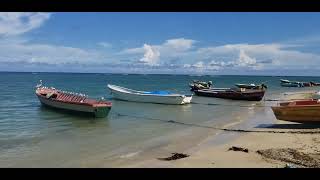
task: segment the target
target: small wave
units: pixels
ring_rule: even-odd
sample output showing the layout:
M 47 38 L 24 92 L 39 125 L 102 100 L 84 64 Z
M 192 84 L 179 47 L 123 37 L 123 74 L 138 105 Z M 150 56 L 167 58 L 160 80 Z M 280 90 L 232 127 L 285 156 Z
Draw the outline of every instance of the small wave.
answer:
M 137 155 L 142 151 L 136 151 L 138 152 L 134 152 L 123 155 L 120 156 L 120 158 L 129 158 Z

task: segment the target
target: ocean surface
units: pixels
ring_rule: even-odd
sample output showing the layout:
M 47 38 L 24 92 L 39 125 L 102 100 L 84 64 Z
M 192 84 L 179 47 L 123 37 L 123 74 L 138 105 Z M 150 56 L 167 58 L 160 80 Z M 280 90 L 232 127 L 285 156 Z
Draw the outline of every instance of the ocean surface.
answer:
M 104 166 L 112 165 L 113 161 L 123 157 L 129 157 L 139 153 L 176 143 L 180 141 L 186 141 L 193 138 L 194 143 L 210 133 L 210 129 L 193 129 L 185 125 L 164 122 L 169 120 L 173 120 L 185 123 L 221 127 L 239 121 L 239 117 L 247 115 L 251 109 L 245 106 L 253 106 L 258 102 L 237 101 L 193 96 L 192 101 L 199 104 L 177 105 L 167 105 L 144 103 L 139 103 L 113 100 L 110 92 L 107 88 L 108 83 L 139 90 L 165 90 L 185 94 L 191 94 L 188 85 L 192 80 L 213 81 L 214 87 L 231 87 L 236 83 L 259 83 L 263 82 L 269 86 L 264 99 L 277 98 L 280 93 L 305 90 L 318 90 L 318 87 L 304 88 L 295 88 L 281 87 L 278 79 L 285 79 L 301 81 L 313 81 L 320 82 L 320 77 L 282 77 L 260 76 L 205 76 L 171 75 L 106 74 L 48 73 L 15 73 L 1 72 L 0 78 L 0 167 L 66 167 L 70 166 L 81 167 L 94 166 L 95 158 L 104 162 Z M 35 95 L 35 87 L 41 78 L 45 86 L 53 87 L 63 90 L 84 93 L 90 97 L 98 99 L 103 97 L 113 103 L 112 109 L 107 117 L 98 119 L 64 113 L 43 107 Z M 214 103 L 222 105 L 211 106 L 207 103 Z M 103 153 L 103 160 L 99 155 Z

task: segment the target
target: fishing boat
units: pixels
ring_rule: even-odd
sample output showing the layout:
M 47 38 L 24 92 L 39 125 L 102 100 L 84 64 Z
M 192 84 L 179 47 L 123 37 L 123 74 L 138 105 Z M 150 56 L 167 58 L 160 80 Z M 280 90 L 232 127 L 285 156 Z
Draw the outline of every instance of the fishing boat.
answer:
M 281 86 L 286 87 L 303 87 L 303 83 L 295 81 L 291 81 L 282 79 L 280 81 Z
M 228 99 L 237 100 L 258 101 L 262 100 L 262 99 L 265 93 L 265 89 L 255 89 L 235 88 L 210 88 L 212 89 L 195 90 L 194 93 L 199 96 L 213 97 L 218 98 Z
M 209 89 L 212 85 L 212 81 L 205 82 L 197 80 L 193 80 L 193 82 L 189 84 L 190 89 L 191 87 L 190 91 L 192 91 L 202 89 Z
M 311 81 L 310 84 L 313 86 L 320 86 L 320 83 L 315 82 Z
M 107 85 L 113 96 L 113 98 L 121 100 L 137 102 L 151 103 L 164 104 L 175 104 L 179 105 L 191 103 L 192 95 L 188 95 L 176 94 L 166 91 L 150 91 L 152 92 L 144 91 L 139 91 L 126 88 L 114 85 L 109 84 Z
M 278 104 L 280 105 L 271 107 L 277 119 L 280 120 L 295 122 L 303 123 L 306 122 L 320 122 L 320 100 L 311 99 L 309 100 L 305 100 L 286 102 L 280 103 Z
M 305 87 L 309 87 L 314 86 L 309 82 L 301 82 L 304 88 Z
M 43 87 L 41 82 L 41 85 L 38 85 L 35 92 L 38 98 L 43 105 L 54 108 L 59 109 L 76 112 L 80 112 L 93 115 L 94 116 L 98 118 L 104 117 L 107 116 L 112 106 L 112 103 L 103 100 L 99 100 L 89 99 L 86 95 L 58 90 L 52 87 L 51 88 L 45 87 Z
M 267 86 L 264 84 L 257 85 L 255 84 L 241 84 L 239 83 L 234 85 L 238 87 L 238 88 L 253 89 L 260 89 L 264 88 L 267 89 Z

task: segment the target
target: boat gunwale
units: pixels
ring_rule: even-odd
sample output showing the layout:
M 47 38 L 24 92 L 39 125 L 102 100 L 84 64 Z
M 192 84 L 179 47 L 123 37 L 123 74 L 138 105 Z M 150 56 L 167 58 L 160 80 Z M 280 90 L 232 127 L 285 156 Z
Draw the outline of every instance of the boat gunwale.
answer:
M 259 90 L 251 89 L 247 89 L 244 91 L 233 90 L 232 88 L 218 88 L 216 89 L 205 89 L 197 90 L 198 92 L 211 93 L 231 93 L 246 94 L 263 93 L 264 95 L 265 91 L 266 90 Z
M 74 102 L 70 101 L 68 102 L 60 100 L 54 99 L 49 99 L 45 97 L 45 96 L 38 92 L 38 88 L 36 91 L 36 95 L 39 97 L 46 99 L 50 101 L 53 101 L 66 104 L 71 104 L 80 105 L 87 106 L 95 108 L 104 107 L 110 108 L 112 107 L 112 103 L 110 102 L 105 102 L 107 103 L 102 102 L 98 103 L 92 103 L 94 104 L 83 102 L 84 103 L 78 102 Z M 58 91 L 54 90 L 57 92 L 60 92 Z
M 271 106 L 271 108 L 276 108 L 280 109 L 280 108 L 285 109 L 292 108 L 290 109 L 295 108 L 299 107 L 297 108 L 308 107 L 319 107 L 320 109 L 320 104 L 315 104 L 317 105 L 298 105 L 284 106 Z
M 161 95 L 157 94 L 141 94 L 144 92 L 149 92 L 147 91 L 139 91 L 127 88 L 126 88 L 119 86 L 108 84 L 108 88 L 112 90 L 126 94 L 133 95 L 146 96 L 150 96 L 167 97 L 180 97 L 184 98 L 188 97 L 192 97 L 192 95 L 176 94 Z M 127 90 L 129 90 L 129 92 L 123 91 L 121 91 L 122 89 Z M 120 89 L 120 90 L 112 88 L 112 86 Z M 130 91 L 134 91 L 135 92 L 130 92 Z

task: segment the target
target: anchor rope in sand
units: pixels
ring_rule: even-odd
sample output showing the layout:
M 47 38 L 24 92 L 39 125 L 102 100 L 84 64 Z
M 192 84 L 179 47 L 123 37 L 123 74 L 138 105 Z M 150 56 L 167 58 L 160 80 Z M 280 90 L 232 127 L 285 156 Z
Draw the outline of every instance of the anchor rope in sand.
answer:
M 118 116 L 124 116 L 136 118 L 140 118 L 158 121 L 169 123 L 179 124 L 181 125 L 198 127 L 212 129 L 226 131 L 232 132 L 247 133 L 270 133 L 289 134 L 320 134 L 320 131 L 284 131 L 266 130 L 252 130 L 240 129 L 222 128 L 212 126 L 200 125 L 198 124 L 181 122 L 173 120 L 167 120 L 158 118 L 154 118 L 145 116 L 139 116 L 124 114 L 116 112 L 113 112 Z

